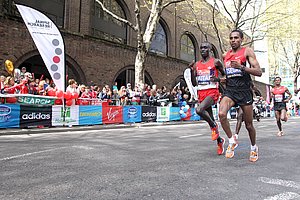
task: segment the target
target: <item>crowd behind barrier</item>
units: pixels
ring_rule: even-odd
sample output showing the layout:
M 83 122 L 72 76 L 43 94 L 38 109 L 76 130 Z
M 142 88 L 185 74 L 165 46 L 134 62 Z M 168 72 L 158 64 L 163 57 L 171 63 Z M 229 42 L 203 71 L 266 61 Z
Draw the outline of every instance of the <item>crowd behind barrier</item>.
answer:
M 189 91 L 187 87 L 181 87 L 177 85 L 173 88 L 169 90 L 164 86 L 159 88 L 155 85 L 137 85 L 132 89 L 131 84 L 127 82 L 126 86 L 118 86 L 117 82 L 111 87 L 105 84 L 102 88 L 91 82 L 87 85 L 79 84 L 73 79 L 68 79 L 68 85 L 65 92 L 57 89 L 51 80 L 42 76 L 38 80 L 32 73 L 26 72 L 26 68 L 23 67 L 21 72 L 12 76 L 0 76 L 0 128 L 42 126 L 85 125 L 112 123 L 121 123 L 149 121 L 197 120 L 201 118 L 195 113 L 196 101 Z M 267 117 L 272 114 L 267 103 L 260 98 L 256 100 Z M 288 113 L 292 116 L 299 114 L 299 107 L 292 107 L 288 109 Z M 235 113 L 232 109 L 228 114 L 230 118 L 235 118 Z M 215 119 L 218 119 L 217 107 L 213 107 Z M 146 115 L 156 115 L 150 118 Z

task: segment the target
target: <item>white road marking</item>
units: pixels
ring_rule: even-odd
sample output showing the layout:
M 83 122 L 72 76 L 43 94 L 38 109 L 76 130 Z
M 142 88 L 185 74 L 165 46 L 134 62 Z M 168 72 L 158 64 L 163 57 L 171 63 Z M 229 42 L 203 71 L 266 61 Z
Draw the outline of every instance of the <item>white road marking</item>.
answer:
M 260 181 L 264 183 L 272 184 L 277 185 L 283 186 L 285 187 L 289 187 L 293 188 L 300 189 L 300 184 L 297 183 L 293 181 L 289 181 L 280 179 L 273 179 L 265 177 L 260 177 L 259 180 Z
M 68 148 L 70 147 L 62 147 L 58 148 L 51 149 L 40 151 L 28 153 L 14 156 L 2 158 L 0 160 L 1 161 L 11 160 L 17 158 L 21 158 L 27 156 L 38 154 L 47 152 L 63 149 Z
M 289 200 L 297 198 L 299 198 L 300 196 L 299 194 L 291 192 L 285 192 L 287 193 L 276 194 L 278 195 L 268 197 L 265 199 L 263 200 Z
M 196 134 L 192 135 L 181 136 L 178 138 L 187 138 L 191 137 L 202 136 L 204 134 Z
M 64 147 L 49 149 L 41 151 L 34 152 L 18 155 L 2 158 L 1 157 L 0 161 L 5 161 L 14 159 L 19 158 L 20 158 L 33 155 L 37 154 L 41 154 L 42 153 L 54 151 L 68 148 L 76 148 L 80 149 L 89 150 L 93 149 L 92 147 L 82 146 L 72 146 L 70 147 Z
M 73 148 L 77 148 L 87 150 L 95 149 L 94 148 L 85 146 L 72 146 Z

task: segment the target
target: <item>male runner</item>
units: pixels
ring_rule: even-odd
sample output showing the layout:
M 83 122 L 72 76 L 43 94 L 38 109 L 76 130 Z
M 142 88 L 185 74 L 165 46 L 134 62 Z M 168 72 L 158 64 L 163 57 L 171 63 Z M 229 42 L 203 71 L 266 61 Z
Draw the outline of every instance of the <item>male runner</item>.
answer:
M 224 147 L 225 139 L 220 137 L 220 132 L 219 134 L 218 126 L 214 119 L 212 110 L 212 106 L 219 100 L 220 95 L 218 85 L 219 78 L 218 77 L 218 70 L 225 76 L 225 73 L 223 69 L 223 65 L 220 60 L 213 58 L 210 54 L 212 48 L 211 43 L 205 42 L 200 45 L 200 49 L 202 60 L 196 62 L 193 66 L 193 74 L 192 78 L 195 85 L 197 85 L 198 97 L 199 102 L 196 109 L 197 114 L 208 123 L 211 129 L 212 133 L 212 141 L 217 140 L 217 154 L 221 155 L 224 151 Z
M 237 141 L 239 136 L 239 134 L 241 127 L 242 123 L 244 120 L 243 114 L 243 110 L 239 107 L 236 108 L 237 112 L 237 120 L 235 132 L 235 135 L 233 136 L 235 140 L 234 148 L 236 148 L 238 145 Z M 254 95 L 257 96 L 261 97 L 262 96 L 260 91 L 258 89 L 253 83 L 252 81 L 251 86 L 251 88 L 253 92 Z
M 279 131 L 277 135 L 279 136 L 283 136 L 284 134 L 282 130 L 282 126 L 281 121 L 287 121 L 287 112 L 286 103 L 292 98 L 292 94 L 289 91 L 287 87 L 283 86 L 281 86 L 281 78 L 279 77 L 275 77 L 274 82 L 275 86 L 271 90 L 271 95 L 272 99 L 271 106 L 272 108 L 274 104 L 275 117 L 276 117 L 277 124 Z M 287 98 L 285 98 L 285 93 L 286 93 L 290 96 Z
M 250 161 L 255 162 L 258 158 L 258 148 L 256 144 L 256 131 L 253 125 L 253 109 L 252 105 L 253 101 L 253 95 L 251 87 L 251 83 L 252 81 L 250 75 L 258 76 L 262 75 L 261 69 L 254 52 L 251 48 L 247 47 L 241 47 L 243 39 L 243 33 L 239 30 L 233 30 L 230 34 L 230 41 L 231 49 L 223 56 L 225 68 L 226 76 L 226 86 L 224 94 L 220 104 L 219 112 L 219 116 L 222 127 L 226 134 L 229 139 L 229 143 L 228 147 L 226 151 L 226 158 L 232 158 L 234 155 L 234 150 L 236 142 L 231 131 L 229 122 L 227 118 L 227 113 L 230 109 L 232 107 L 236 105 L 240 106 L 244 113 L 243 117 L 245 122 L 246 128 L 248 131 L 251 143 Z M 246 67 L 247 61 L 250 65 L 250 67 Z

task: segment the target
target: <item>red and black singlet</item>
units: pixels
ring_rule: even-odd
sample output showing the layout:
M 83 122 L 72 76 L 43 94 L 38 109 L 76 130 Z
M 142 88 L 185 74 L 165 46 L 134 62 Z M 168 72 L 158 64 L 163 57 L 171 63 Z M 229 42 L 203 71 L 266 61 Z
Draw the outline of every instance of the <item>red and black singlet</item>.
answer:
M 198 89 L 199 90 L 214 89 L 218 88 L 218 83 L 214 82 L 211 82 L 210 79 L 213 76 L 218 77 L 218 71 L 216 67 L 215 66 L 215 60 L 214 58 L 210 58 L 205 64 L 203 60 L 197 62 L 195 67 L 196 71 L 196 78 Z
M 281 86 L 279 87 L 274 87 L 272 90 L 274 101 L 274 103 L 281 103 L 283 102 L 285 98 L 285 94 L 286 88 L 285 86 Z
M 228 51 L 224 58 L 225 71 L 226 75 L 226 89 L 232 89 L 236 90 L 243 89 L 250 89 L 251 76 L 247 73 L 240 70 L 241 69 L 232 68 L 231 65 L 231 61 L 237 61 L 242 65 L 246 66 L 247 59 L 245 56 L 245 52 L 246 48 L 244 47 L 240 49 L 235 53 L 233 53 L 232 50 Z

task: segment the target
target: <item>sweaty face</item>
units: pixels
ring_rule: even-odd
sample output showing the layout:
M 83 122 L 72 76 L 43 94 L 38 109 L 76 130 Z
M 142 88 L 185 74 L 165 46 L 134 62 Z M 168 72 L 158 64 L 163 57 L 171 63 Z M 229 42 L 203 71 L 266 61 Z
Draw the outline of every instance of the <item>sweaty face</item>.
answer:
M 201 43 L 200 49 L 202 57 L 205 58 L 209 56 L 209 53 L 210 49 L 209 44 L 205 43 L 203 43 L 202 45 Z
M 231 40 L 229 41 L 232 48 L 232 49 L 236 49 L 240 47 L 243 39 L 241 38 L 239 33 L 237 32 L 232 32 L 230 35 L 229 39 Z

